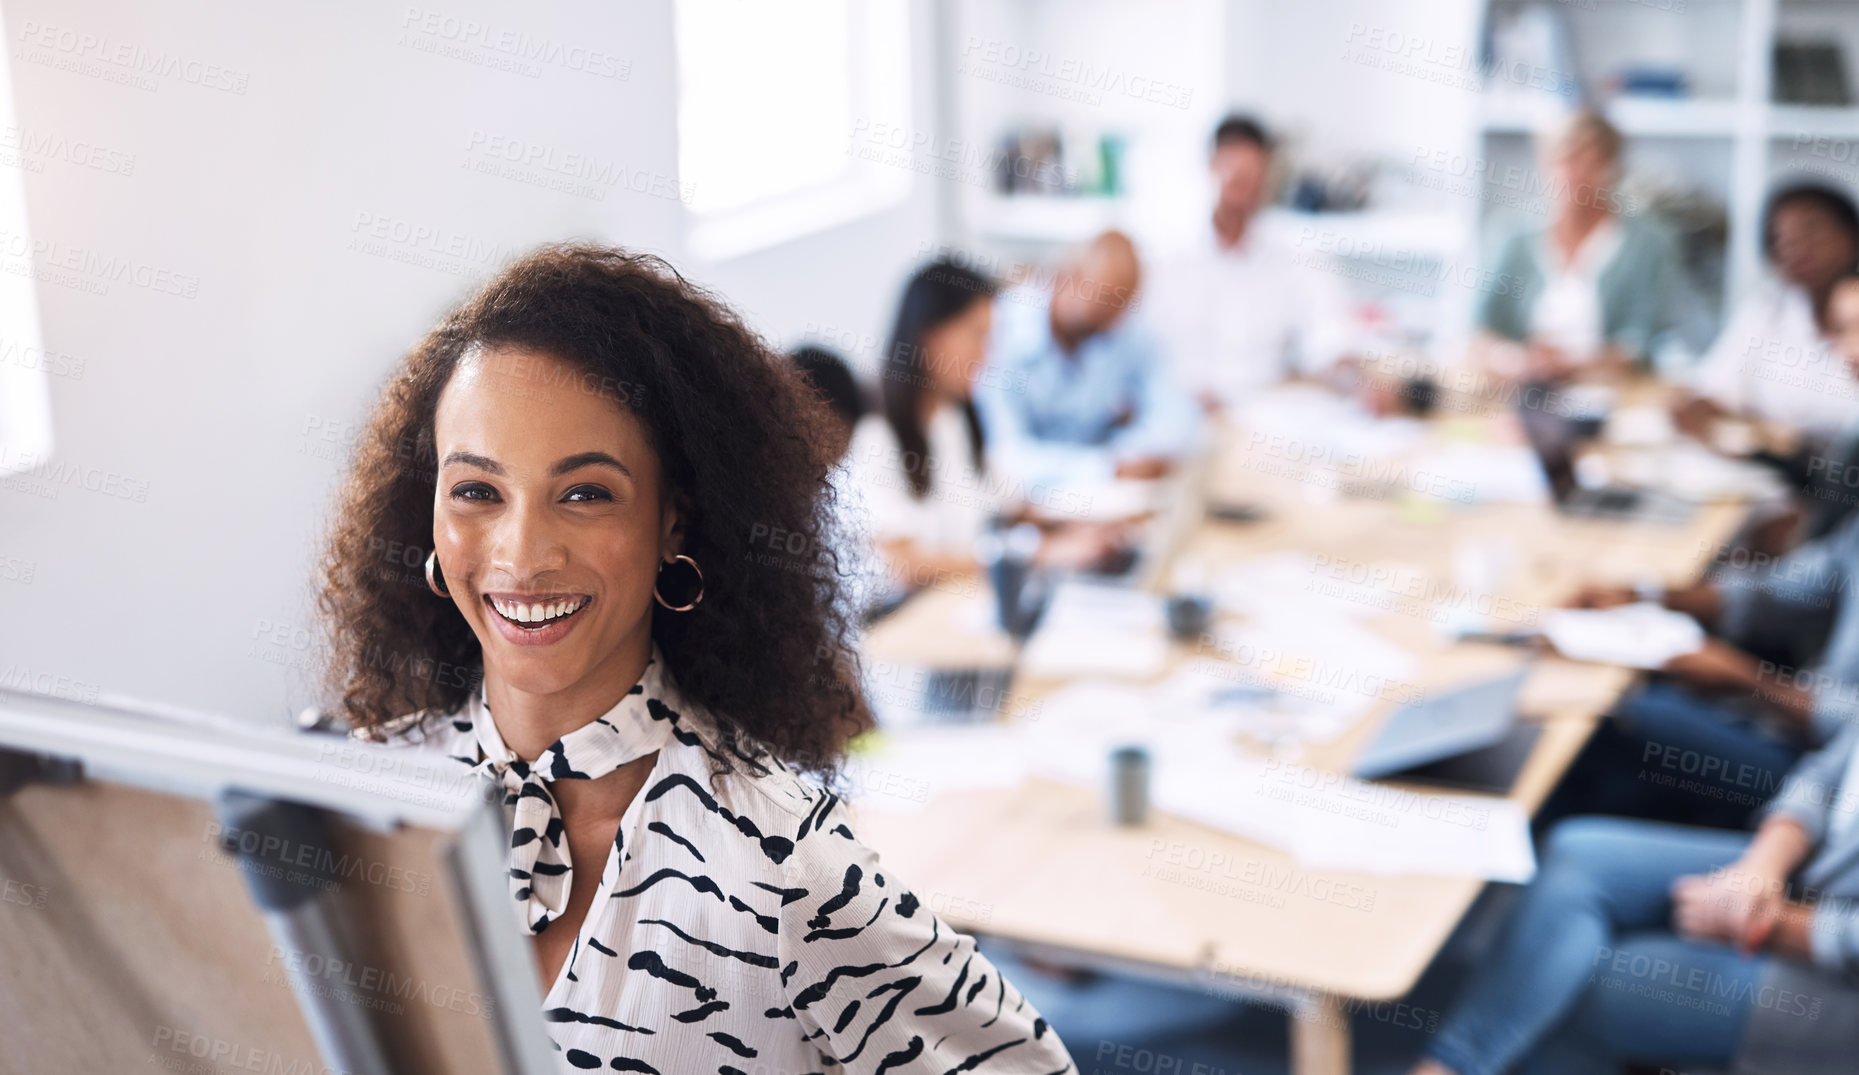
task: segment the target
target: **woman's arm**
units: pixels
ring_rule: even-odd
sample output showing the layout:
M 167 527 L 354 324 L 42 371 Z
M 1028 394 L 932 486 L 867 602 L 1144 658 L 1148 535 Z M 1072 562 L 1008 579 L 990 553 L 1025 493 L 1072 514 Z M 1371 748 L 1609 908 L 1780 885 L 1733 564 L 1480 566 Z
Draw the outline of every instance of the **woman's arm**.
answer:
M 778 930 L 785 1000 L 811 1042 L 855 1075 L 887 1071 L 972 1071 L 982 1075 L 1040 1075 L 1075 1070 L 1063 1044 L 1028 1002 L 977 949 L 973 939 L 951 929 L 847 830 L 831 797 L 801 825 L 802 837 L 784 866 L 786 892 Z
M 1750 951 L 1769 946 L 1790 954 L 1796 935 L 1795 906 L 1786 900 L 1787 879 L 1806 858 L 1814 842 L 1803 826 L 1785 815 L 1773 815 L 1766 820 L 1743 854 L 1733 863 L 1709 874 L 1681 877 L 1672 885 L 1674 926 L 1686 937 L 1729 944 Z M 1805 930 L 1798 937 L 1805 943 Z

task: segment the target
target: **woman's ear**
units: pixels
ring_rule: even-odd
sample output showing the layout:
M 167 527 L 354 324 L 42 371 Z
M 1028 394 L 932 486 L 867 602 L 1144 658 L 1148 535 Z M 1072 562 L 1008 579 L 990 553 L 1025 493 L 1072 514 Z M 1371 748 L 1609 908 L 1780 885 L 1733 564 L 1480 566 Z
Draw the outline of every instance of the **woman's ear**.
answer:
M 668 561 L 683 551 L 687 519 L 689 515 L 689 499 L 680 493 L 667 498 L 661 512 L 659 561 Z

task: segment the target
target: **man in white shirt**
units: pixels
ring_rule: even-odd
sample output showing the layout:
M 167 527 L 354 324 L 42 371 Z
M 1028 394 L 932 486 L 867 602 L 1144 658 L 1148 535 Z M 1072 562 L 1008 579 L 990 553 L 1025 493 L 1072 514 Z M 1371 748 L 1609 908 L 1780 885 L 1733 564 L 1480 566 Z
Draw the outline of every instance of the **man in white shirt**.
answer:
M 1232 115 L 1216 128 L 1209 165 L 1217 192 L 1210 227 L 1192 247 L 1161 263 L 1149 300 L 1157 329 L 1166 337 L 1184 379 L 1209 409 L 1237 406 L 1259 389 L 1292 375 L 1323 374 L 1353 350 L 1354 338 L 1346 288 L 1317 250 L 1300 251 L 1285 230 L 1260 213 L 1269 197 L 1273 150 L 1270 135 L 1253 119 Z

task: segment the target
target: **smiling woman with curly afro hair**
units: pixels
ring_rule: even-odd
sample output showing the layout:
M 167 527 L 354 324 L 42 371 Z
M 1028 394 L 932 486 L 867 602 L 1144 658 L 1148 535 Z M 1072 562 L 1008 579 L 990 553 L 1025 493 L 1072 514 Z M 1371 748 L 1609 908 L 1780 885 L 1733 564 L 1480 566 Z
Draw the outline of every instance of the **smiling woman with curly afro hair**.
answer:
M 746 1056 L 771 1070 L 955 1068 L 986 1073 L 1071 1070 L 1065 1047 L 968 939 L 941 922 L 852 835 L 836 797 L 807 778 L 833 774 L 849 737 L 867 726 L 833 532 L 826 406 L 729 309 L 655 258 L 588 244 L 544 247 L 512 264 L 433 329 L 401 363 L 358 441 L 327 551 L 321 608 L 331 641 L 330 691 L 358 737 L 440 753 L 501 787 L 510 836 L 508 887 L 515 923 L 531 937 L 552 1037 L 570 1067 L 640 1071 L 727 1070 Z M 405 566 L 425 551 L 424 578 Z

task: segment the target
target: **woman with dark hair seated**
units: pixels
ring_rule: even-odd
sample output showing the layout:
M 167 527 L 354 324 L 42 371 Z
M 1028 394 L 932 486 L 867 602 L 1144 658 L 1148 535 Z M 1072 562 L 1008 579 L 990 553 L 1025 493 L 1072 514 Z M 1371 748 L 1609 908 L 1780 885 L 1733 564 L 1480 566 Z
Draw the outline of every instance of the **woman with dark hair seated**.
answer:
M 510 825 L 510 910 L 532 939 L 552 1036 L 568 1067 L 656 1072 L 959 1070 L 1041 1073 L 1071 1069 L 1065 1047 L 966 937 L 949 929 L 848 830 L 838 799 L 799 775 L 832 773 L 847 737 L 866 723 L 826 525 L 822 403 L 724 306 L 655 259 L 598 246 L 545 247 L 511 266 L 437 326 L 403 362 L 361 436 L 330 544 L 322 604 L 334 642 L 333 684 L 357 735 L 442 752 L 502 787 Z M 379 548 L 432 543 L 424 587 L 377 569 Z M 481 677 L 429 676 L 424 668 L 478 668 Z
M 906 283 L 880 369 L 879 411 L 860 421 L 846 456 L 843 488 L 858 507 L 850 513 L 876 549 L 885 577 L 883 592 L 871 596 L 870 604 L 976 572 L 975 540 L 1000 519 L 1037 518 L 1045 531 L 1038 555 L 1041 562 L 1076 567 L 1090 567 L 1106 561 L 1129 537 L 1121 526 L 1059 521 L 1068 504 L 1028 505 L 1024 485 L 991 471 L 983 426 L 973 396 L 984 378 L 1004 376 L 987 362 L 996 286 L 989 277 L 947 258 L 919 268 Z
M 887 577 L 886 591 L 907 591 L 973 572 L 975 541 L 994 517 L 1013 506 L 1003 487 L 988 474 L 983 430 L 973 399 L 973 386 L 985 370 L 996 286 L 987 276 L 945 258 L 918 269 L 906 284 L 880 368 L 879 410 L 858 425 L 846 459 L 848 491 L 864 505 L 862 519 Z
M 1676 422 L 1687 431 L 1706 435 L 1715 419 L 1725 416 L 1758 421 L 1800 436 L 1808 445 L 1822 447 L 1859 415 L 1859 384 L 1831 342 L 1831 299 L 1835 284 L 1859 265 L 1859 209 L 1844 191 L 1818 183 L 1805 183 L 1782 188 L 1770 196 L 1762 224 L 1763 245 L 1772 273 L 1739 302 L 1713 346 L 1689 377 L 1692 393 L 1675 408 Z

